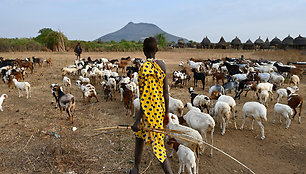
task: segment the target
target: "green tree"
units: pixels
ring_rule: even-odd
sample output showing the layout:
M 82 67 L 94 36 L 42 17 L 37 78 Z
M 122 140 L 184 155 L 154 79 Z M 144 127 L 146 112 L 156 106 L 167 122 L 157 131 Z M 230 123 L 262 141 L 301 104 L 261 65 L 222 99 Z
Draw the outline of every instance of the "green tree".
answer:
M 167 47 L 167 40 L 165 34 L 166 33 L 161 33 L 156 35 L 155 36 L 155 37 L 160 47 L 164 49 Z
M 41 33 L 33 40 L 35 40 L 40 43 L 44 45 L 45 47 L 47 42 L 47 37 L 49 33 L 54 32 L 51 28 L 44 28 L 38 31 L 40 32 L 37 33 Z

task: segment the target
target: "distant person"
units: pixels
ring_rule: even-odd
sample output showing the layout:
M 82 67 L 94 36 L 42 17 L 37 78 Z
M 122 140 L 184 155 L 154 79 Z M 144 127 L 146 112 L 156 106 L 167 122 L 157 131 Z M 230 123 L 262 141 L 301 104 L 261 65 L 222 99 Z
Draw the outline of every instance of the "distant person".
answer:
M 80 60 L 80 56 L 82 52 L 82 48 L 79 42 L 75 47 L 74 51 L 77 56 L 77 60 Z

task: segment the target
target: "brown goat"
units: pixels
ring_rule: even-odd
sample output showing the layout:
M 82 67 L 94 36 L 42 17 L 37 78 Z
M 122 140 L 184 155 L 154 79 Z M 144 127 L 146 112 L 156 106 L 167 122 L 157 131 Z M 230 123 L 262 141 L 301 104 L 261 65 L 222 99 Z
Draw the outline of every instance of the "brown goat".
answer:
M 31 71 L 32 74 L 33 72 L 33 68 L 34 70 L 33 63 L 32 62 L 26 61 L 21 61 L 20 59 L 16 59 L 15 61 L 21 69 L 23 66 L 24 68 L 32 70 Z
M 117 66 L 118 65 L 117 71 L 118 73 L 118 69 L 121 68 L 122 69 L 122 73 L 124 73 L 127 65 L 128 65 L 127 62 L 123 62 L 119 63 L 116 62 Z
M 218 85 L 219 81 L 220 80 L 221 80 L 224 86 L 225 74 L 226 73 L 221 73 L 217 72 L 211 75 L 213 75 L 213 82 L 215 79 Z
M 123 99 L 124 105 L 127 110 L 126 115 L 130 114 L 131 115 L 133 108 L 132 108 L 133 106 L 133 102 L 132 104 L 134 96 L 134 95 L 132 91 L 127 88 L 125 84 L 121 84 L 121 88 L 123 89 Z
M 300 111 L 299 114 L 298 122 L 300 125 L 301 121 L 301 114 L 303 103 L 303 99 L 300 95 L 296 94 L 289 94 L 288 99 L 288 104 L 294 111 L 294 113 L 292 119 L 292 121 L 297 113 L 296 108 L 299 108 Z M 290 93 L 288 90 L 286 91 Z
M 104 97 L 107 102 L 109 99 L 112 101 L 112 94 L 110 86 L 106 84 L 103 84 L 105 85 L 101 85 L 103 86 L 104 96 Z
M 8 83 L 8 87 L 10 88 L 12 84 L 14 87 L 13 82 L 12 80 L 14 79 L 14 78 L 18 80 L 16 81 L 19 81 L 24 80 L 23 76 L 21 72 L 11 72 L 13 73 L 9 76 Z
M 218 91 L 213 91 L 211 94 L 210 99 L 213 100 L 217 100 L 222 94 Z
M 46 60 L 47 66 L 51 66 L 52 64 L 51 58 L 49 58 Z
M 298 68 L 292 68 L 289 73 L 293 75 L 295 75 L 299 76 L 300 80 L 301 78 L 302 80 L 303 74 L 304 71 L 302 69 Z
M 193 58 L 190 58 L 191 61 L 198 62 L 202 62 L 204 60 L 202 59 L 196 59 L 192 57 Z

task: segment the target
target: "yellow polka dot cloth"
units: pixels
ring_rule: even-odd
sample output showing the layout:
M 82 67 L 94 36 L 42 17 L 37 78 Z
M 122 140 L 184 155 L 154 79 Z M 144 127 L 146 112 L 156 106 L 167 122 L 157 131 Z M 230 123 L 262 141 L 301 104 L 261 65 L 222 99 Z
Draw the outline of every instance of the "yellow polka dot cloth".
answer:
M 138 79 L 140 98 L 140 104 L 144 114 L 143 114 L 141 123 L 139 128 L 145 127 L 150 128 L 154 128 L 163 129 L 163 121 L 165 114 L 165 103 L 163 93 L 163 81 L 165 77 L 165 74 L 157 63 L 152 59 L 148 59 L 142 66 L 139 71 Z M 164 134 L 146 131 L 140 131 L 135 134 L 137 138 L 142 138 L 148 146 L 152 144 L 153 152 L 159 161 L 163 163 L 166 158 L 167 158 L 166 154 L 166 150 L 164 144 Z

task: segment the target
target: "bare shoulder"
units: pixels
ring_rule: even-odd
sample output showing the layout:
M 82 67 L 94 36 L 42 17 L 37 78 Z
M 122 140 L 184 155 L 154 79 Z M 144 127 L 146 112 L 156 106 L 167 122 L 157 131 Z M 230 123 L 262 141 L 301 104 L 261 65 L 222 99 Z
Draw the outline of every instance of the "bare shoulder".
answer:
M 166 67 L 164 61 L 165 60 L 156 60 L 156 62 L 165 73 L 166 71 Z

